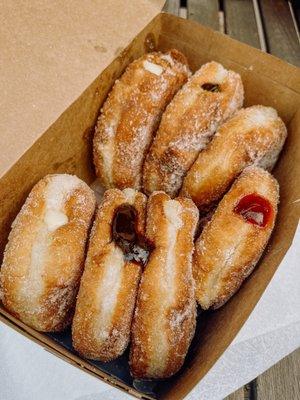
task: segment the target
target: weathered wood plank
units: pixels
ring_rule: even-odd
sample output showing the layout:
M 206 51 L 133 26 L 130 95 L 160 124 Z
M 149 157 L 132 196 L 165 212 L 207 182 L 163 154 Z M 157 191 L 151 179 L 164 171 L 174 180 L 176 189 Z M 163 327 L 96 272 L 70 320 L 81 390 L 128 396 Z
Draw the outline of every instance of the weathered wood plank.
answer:
M 290 9 L 288 3 L 284 0 L 260 0 L 260 4 L 267 42 L 268 47 L 268 51 L 272 54 L 282 58 L 291 63 L 300 66 L 300 47 Z
M 245 385 L 241 388 L 224 399 L 225 400 L 266 400 L 264 399 L 258 399 L 257 395 L 256 384 L 256 380 L 254 380 L 249 383 Z
M 257 396 L 259 400 L 267 399 L 278 400 L 300 400 L 300 349 L 298 349 L 289 356 L 285 358 L 263 374 L 257 378 Z
M 231 37 L 253 46 L 259 48 L 260 48 L 260 44 L 256 21 L 253 4 L 252 0 L 224 0 L 225 24 L 225 32 Z
M 208 26 L 213 29 L 219 30 L 219 4 L 218 0 L 188 0 L 187 5 L 187 18 L 190 19 L 195 20 L 199 22 L 204 25 Z
M 299 0 L 297 0 L 299 4 L 295 4 L 297 3 L 291 0 L 287 3 L 289 3 L 289 6 L 292 16 L 296 32 L 299 43 L 300 43 L 300 4 Z
M 177 16 L 179 15 L 180 1 L 181 0 L 167 0 L 164 5 L 163 10 L 164 11 L 168 13 L 173 14 Z
M 294 1 L 292 2 L 294 10 L 294 11 L 298 25 L 299 28 L 300 26 L 300 4 L 297 4 L 296 1 Z
M 244 388 L 241 388 L 239 389 L 235 392 L 225 398 L 224 400 L 245 400 L 245 395 Z

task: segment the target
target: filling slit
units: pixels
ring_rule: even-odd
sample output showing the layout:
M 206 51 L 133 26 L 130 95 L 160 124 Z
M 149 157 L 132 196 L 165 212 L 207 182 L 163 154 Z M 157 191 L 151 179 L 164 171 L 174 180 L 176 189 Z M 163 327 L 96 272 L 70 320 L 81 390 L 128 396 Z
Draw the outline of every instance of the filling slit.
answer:
M 206 91 L 215 92 L 221 92 L 221 90 L 220 85 L 212 83 L 206 83 L 202 85 L 201 88 Z
M 250 223 L 254 225 L 258 225 L 260 227 L 264 227 L 268 224 L 272 217 L 272 207 L 269 201 L 256 193 L 252 193 L 241 198 L 238 203 L 234 208 L 234 212 L 242 216 L 246 222 Z
M 112 237 L 117 246 L 122 250 L 125 261 L 134 261 L 144 266 L 147 264 L 151 250 L 150 245 L 143 236 L 138 233 L 137 224 L 137 220 L 138 216 L 135 207 L 129 204 L 123 204 L 116 209 L 112 225 Z

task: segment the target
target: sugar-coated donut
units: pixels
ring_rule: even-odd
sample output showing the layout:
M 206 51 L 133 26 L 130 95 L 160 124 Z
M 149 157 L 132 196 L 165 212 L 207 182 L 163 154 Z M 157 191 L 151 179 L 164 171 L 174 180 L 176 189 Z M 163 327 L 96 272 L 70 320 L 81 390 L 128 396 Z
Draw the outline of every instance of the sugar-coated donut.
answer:
M 116 188 L 123 189 L 129 187 L 139 189 L 141 185 L 142 164 L 160 120 L 163 111 L 174 95 L 186 81 L 190 73 L 185 56 L 176 50 L 171 50 L 166 53 L 155 52 L 144 55 L 130 64 L 120 79 L 116 81 L 103 107 L 97 123 L 94 139 L 94 162 L 97 174 L 104 188 Z
M 181 193 L 184 196 L 191 197 L 200 209 L 209 208 L 210 204 L 220 199 L 230 186 L 234 180 L 246 166 L 254 164 L 270 171 L 276 162 L 285 140 L 287 133 L 286 127 L 281 119 L 273 108 L 258 105 L 246 108 L 241 110 L 221 127 L 210 144 L 207 149 L 200 153 L 197 159 L 185 177 Z
M 201 67 L 176 94 L 164 113 L 158 130 L 145 161 L 143 171 L 143 188 L 145 193 L 149 194 L 156 190 L 163 190 L 171 196 L 175 196 L 181 187 L 183 179 L 189 169 L 195 160 L 200 151 L 204 149 L 221 123 L 230 117 L 242 106 L 244 94 L 242 81 L 239 74 L 224 68 L 220 63 L 210 62 Z
M 146 196 L 132 189 L 126 189 L 122 191 L 115 189 L 109 189 L 105 193 L 97 213 L 92 230 L 84 272 L 81 281 L 72 328 L 73 347 L 84 357 L 104 361 L 109 361 L 116 358 L 122 354 L 128 345 L 130 334 L 130 329 L 138 285 L 142 271 L 142 264 L 137 262 L 138 258 L 134 243 L 130 253 L 124 254 L 116 236 L 121 230 L 126 239 L 139 239 L 132 236 L 143 236 L 145 225 Z
M 60 331 L 70 322 L 74 309 L 74 304 L 84 263 L 85 248 L 88 232 L 95 209 L 95 197 L 92 191 L 85 183 L 75 176 L 65 174 L 47 175 L 35 185 L 18 215 L 13 223 L 0 272 L 1 297 L 4 305 L 12 314 L 28 325 L 40 331 Z
M 196 320 L 196 305 L 194 293 L 194 284 L 192 276 L 192 263 L 193 239 L 198 219 L 198 210 L 190 199 L 180 198 L 171 201 L 169 196 L 162 192 L 155 192 L 149 197 L 147 212 L 147 237 L 153 245 L 153 249 L 141 279 L 132 329 L 132 338 L 130 356 L 130 365 L 132 375 L 137 378 L 166 378 L 178 371 L 182 365 L 194 333 Z
M 259 167 L 251 166 L 245 169 L 219 204 L 211 220 L 204 228 L 202 233 L 196 242 L 193 260 L 193 270 L 196 286 L 196 298 L 203 309 L 211 308 L 216 309 L 223 305 L 238 289 L 246 277 L 252 272 L 260 257 L 268 241 L 274 226 L 279 198 L 279 190 L 278 183 L 270 173 Z

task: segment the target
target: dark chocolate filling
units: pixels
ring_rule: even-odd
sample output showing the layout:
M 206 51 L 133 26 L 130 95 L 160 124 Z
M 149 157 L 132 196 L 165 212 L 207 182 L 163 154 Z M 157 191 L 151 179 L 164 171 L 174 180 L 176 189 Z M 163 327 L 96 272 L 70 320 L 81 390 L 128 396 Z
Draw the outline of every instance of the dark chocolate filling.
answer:
M 148 262 L 151 246 L 142 235 L 138 233 L 137 226 L 137 218 L 138 218 L 136 209 L 131 204 L 123 204 L 116 209 L 112 225 L 112 237 L 114 241 L 121 249 L 124 255 L 124 259 L 128 261 L 134 261 L 145 266 Z
M 220 86 L 221 85 L 210 83 L 206 83 L 201 86 L 203 90 L 213 92 L 219 92 L 221 91 Z

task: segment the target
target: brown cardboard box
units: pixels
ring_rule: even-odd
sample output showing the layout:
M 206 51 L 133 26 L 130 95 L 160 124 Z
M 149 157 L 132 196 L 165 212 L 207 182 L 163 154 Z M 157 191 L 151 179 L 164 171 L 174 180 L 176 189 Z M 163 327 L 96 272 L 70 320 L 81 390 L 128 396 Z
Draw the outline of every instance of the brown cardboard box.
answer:
M 126 369 L 126 360 L 122 359 L 115 365 L 106 367 L 97 363 L 91 363 L 79 357 L 70 350 L 69 338 L 62 335 L 47 335 L 36 332 L 11 316 L 4 308 L 0 305 L 0 320 L 9 325 L 59 357 L 92 374 L 141 398 L 182 399 L 206 373 L 229 345 L 246 320 L 268 284 L 291 243 L 299 216 L 300 178 L 300 76 L 299 69 L 282 61 L 195 23 L 166 14 L 158 14 L 134 39 L 101 73 L 102 68 L 115 57 L 110 52 L 99 67 L 99 76 L 91 82 L 95 69 L 83 77 L 73 73 L 78 70 L 70 68 L 72 79 L 76 79 L 76 91 L 82 86 L 82 94 L 53 122 L 53 118 L 64 104 L 68 103 L 75 94 L 67 75 L 63 74 L 59 77 L 60 82 L 65 82 L 60 90 L 68 93 L 57 99 L 59 92 L 47 82 L 47 101 L 38 103 L 39 113 L 23 104 L 27 113 L 31 113 L 24 123 L 29 137 L 23 138 L 18 130 L 24 126 L 18 110 L 21 105 L 16 95 L 17 85 L 22 89 L 22 82 L 13 82 L 6 87 L 13 92 L 7 93 L 6 106 L 8 116 L 12 113 L 15 117 L 11 130 L 14 140 L 10 141 L 4 159 L 0 165 L 2 174 L 0 182 L 0 247 L 2 252 L 6 242 L 11 223 L 33 185 L 47 173 L 64 172 L 76 174 L 90 183 L 94 178 L 91 156 L 91 141 L 95 122 L 100 107 L 114 81 L 122 72 L 127 64 L 145 52 L 153 49 L 164 50 L 174 47 L 185 53 L 193 70 L 209 60 L 215 60 L 241 74 L 245 85 L 246 105 L 263 104 L 275 107 L 288 126 L 289 136 L 282 155 L 274 173 L 280 184 L 281 200 L 277 224 L 267 251 L 255 271 L 232 300 L 219 310 L 200 316 L 193 347 L 182 370 L 173 378 L 145 388 L 148 393 L 141 393 L 135 389 L 125 370 L 126 379 L 116 373 L 115 367 Z M 145 1 L 151 9 L 148 15 L 154 12 L 159 3 Z M 0 142 L 4 150 L 7 137 L 2 135 Z M 76 62 L 78 54 L 71 54 L 70 64 Z M 79 75 L 83 65 L 78 61 Z M 31 100 L 38 91 L 34 87 Z M 43 78 L 47 77 L 47 71 L 43 70 Z M 38 84 L 42 86 L 42 80 L 38 79 Z M 133 21 L 132 14 L 127 21 Z M 93 47 L 100 45 L 93 41 Z M 53 81 L 55 74 L 48 78 Z M 109 50 L 109 37 L 106 44 Z

